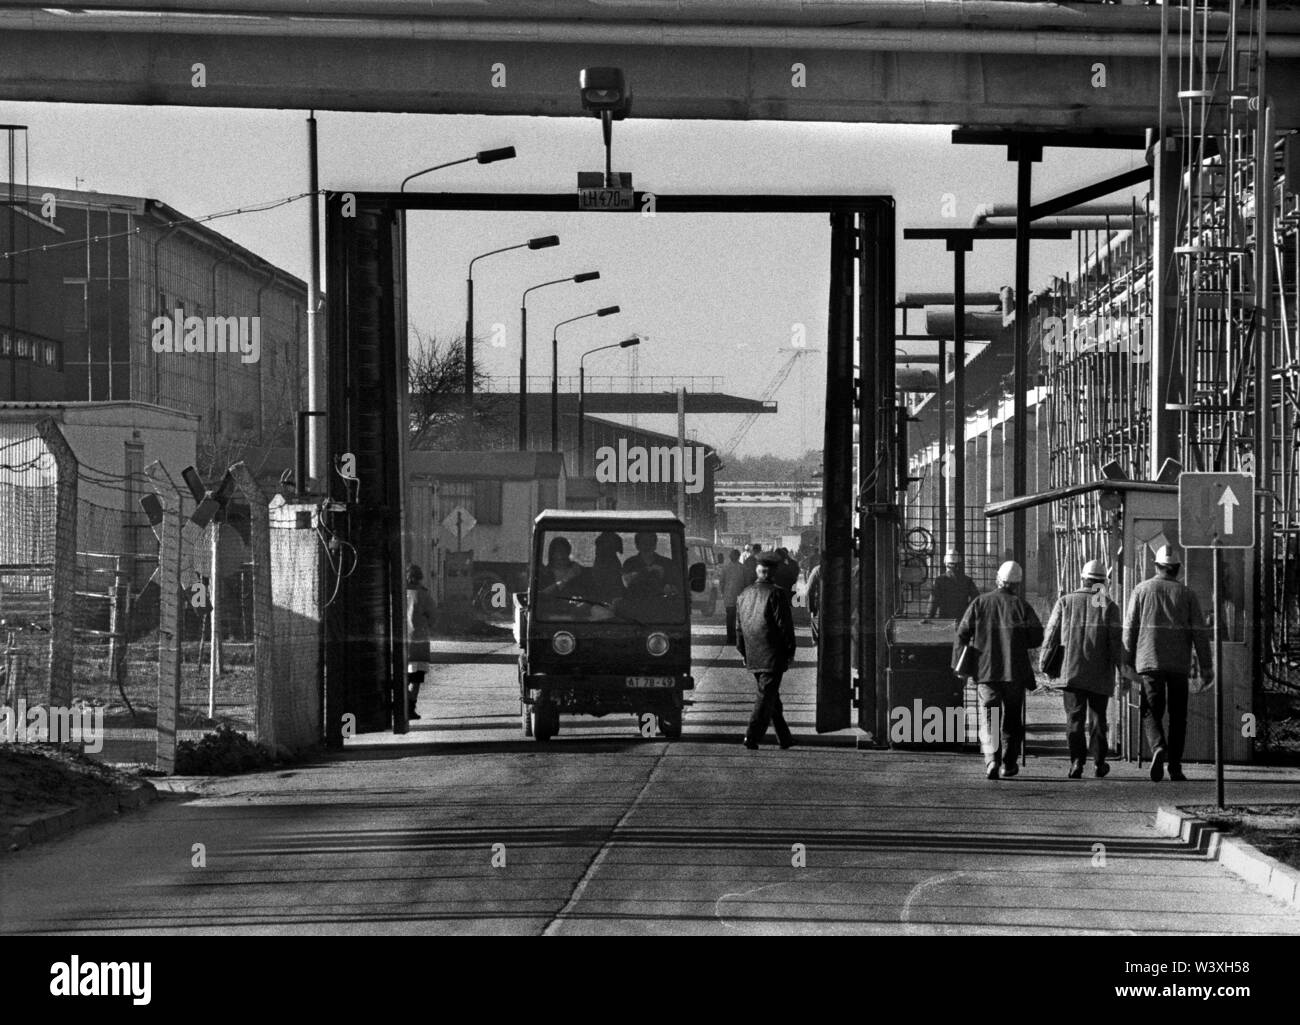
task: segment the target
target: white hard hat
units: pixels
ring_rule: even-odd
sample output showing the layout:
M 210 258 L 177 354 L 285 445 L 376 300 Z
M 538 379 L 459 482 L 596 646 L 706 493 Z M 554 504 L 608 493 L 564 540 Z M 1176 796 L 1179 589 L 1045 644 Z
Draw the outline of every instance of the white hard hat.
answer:
M 1007 561 L 1000 566 L 997 572 L 997 581 L 999 585 L 1006 583 L 1020 583 L 1023 579 L 1023 571 L 1020 565 L 1014 561 Z
M 952 549 L 948 549 L 944 557 L 944 565 L 953 565 L 962 562 L 960 553 L 954 548 Z
M 1104 580 L 1107 576 L 1107 570 L 1103 560 L 1094 559 L 1086 562 L 1082 568 L 1081 577 L 1088 579 Z
M 1181 559 L 1176 548 L 1169 545 L 1163 545 L 1158 550 L 1155 557 L 1156 565 L 1173 566 L 1181 566 Z

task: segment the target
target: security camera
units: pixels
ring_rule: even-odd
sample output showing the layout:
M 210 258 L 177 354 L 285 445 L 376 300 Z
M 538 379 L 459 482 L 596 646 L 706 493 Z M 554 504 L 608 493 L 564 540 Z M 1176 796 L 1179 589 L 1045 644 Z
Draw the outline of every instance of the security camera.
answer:
M 602 67 L 581 69 L 580 74 L 580 91 L 583 108 L 598 116 L 608 115 L 614 119 L 622 119 L 630 112 L 632 97 L 627 87 L 623 72 L 619 68 Z

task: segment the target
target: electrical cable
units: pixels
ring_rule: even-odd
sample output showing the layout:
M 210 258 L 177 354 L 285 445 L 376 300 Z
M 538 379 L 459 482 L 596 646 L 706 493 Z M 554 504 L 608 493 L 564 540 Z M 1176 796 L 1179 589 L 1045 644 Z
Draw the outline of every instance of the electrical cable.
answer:
M 166 222 L 164 228 L 169 229 L 194 224 L 200 224 L 229 217 L 250 213 L 265 212 L 297 201 L 313 195 L 323 195 L 325 190 L 317 190 L 316 194 L 310 191 L 268 202 L 193 218 L 185 218 Z M 131 230 L 85 237 L 73 240 L 30 247 L 26 249 L 7 252 L 0 254 L 0 259 L 9 259 L 17 256 L 63 248 L 85 245 L 140 234 L 144 228 L 139 226 Z

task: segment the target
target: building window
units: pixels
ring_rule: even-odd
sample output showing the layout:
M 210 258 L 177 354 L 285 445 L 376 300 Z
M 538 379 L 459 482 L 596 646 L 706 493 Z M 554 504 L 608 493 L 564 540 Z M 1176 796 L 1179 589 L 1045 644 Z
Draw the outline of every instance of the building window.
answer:
M 499 480 L 482 480 L 474 482 L 474 514 L 478 522 L 488 525 L 500 525 L 502 521 L 503 482 Z

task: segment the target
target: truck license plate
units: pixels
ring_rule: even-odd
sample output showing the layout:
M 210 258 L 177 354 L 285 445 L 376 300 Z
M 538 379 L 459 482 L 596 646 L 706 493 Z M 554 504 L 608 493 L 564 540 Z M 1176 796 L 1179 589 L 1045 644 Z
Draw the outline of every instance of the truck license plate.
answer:
M 632 676 L 627 678 L 626 685 L 630 688 L 671 688 L 674 684 L 674 679 L 670 677 L 646 676 Z

